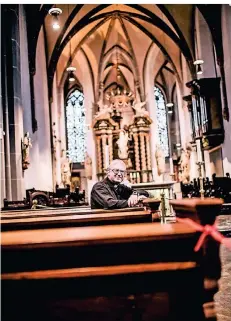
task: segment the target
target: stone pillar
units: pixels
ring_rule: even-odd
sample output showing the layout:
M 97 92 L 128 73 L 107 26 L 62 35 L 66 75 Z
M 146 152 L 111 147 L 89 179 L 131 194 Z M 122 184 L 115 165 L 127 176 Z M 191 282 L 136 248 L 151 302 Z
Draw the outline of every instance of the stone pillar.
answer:
M 9 153 L 7 157 L 6 167 L 10 165 L 10 177 L 6 177 L 7 179 L 11 179 L 11 192 L 8 191 L 6 196 L 10 199 L 12 194 L 12 200 L 21 200 L 25 195 L 25 190 L 23 186 L 22 160 L 21 151 L 21 140 L 24 136 L 23 129 L 23 109 L 21 99 L 21 79 L 20 56 L 20 41 L 19 18 L 19 5 L 7 5 L 2 8 L 3 12 L 2 17 L 5 28 L 2 42 L 2 46 L 6 56 L 4 62 L 6 69 L 7 78 L 6 85 L 5 95 L 8 117 L 9 139 Z M 5 184 L 10 187 L 9 183 Z
M 1 59 L 2 67 L 1 71 L 2 73 L 1 96 L 1 129 L 5 131 L 5 135 L 2 137 L 1 146 L 1 151 L 2 155 L 1 162 L 1 182 L 2 180 L 1 189 L 1 198 L 0 202 L 2 208 L 3 204 L 3 199 L 6 198 L 11 201 L 12 197 L 11 184 L 11 178 L 10 155 L 10 151 L 9 128 L 9 115 L 8 111 L 7 88 L 7 81 L 6 74 L 7 76 L 6 55 L 5 36 L 5 32 L 2 35 L 2 47 L 3 53 Z M 0 11 L 4 12 L 4 9 Z M 2 7 L 4 8 L 4 4 Z
M 97 152 L 98 168 L 99 173 L 103 172 L 102 171 L 102 164 L 101 149 L 101 140 L 100 136 L 97 136 L 96 138 Z
M 4 134 L 3 130 L 4 126 L 3 123 L 3 112 L 2 95 L 2 91 L 0 87 L 1 94 L 0 99 L 1 102 L 0 107 L 0 178 L 1 182 L 0 187 L 0 208 L 3 207 L 3 200 L 5 197 L 6 193 L 5 172 L 5 162 L 4 157 L 5 153 L 4 148 Z
M 227 4 L 223 4 L 222 7 L 222 36 L 224 56 L 225 68 L 225 77 L 227 92 L 227 97 L 229 109 L 229 114 L 231 118 L 231 89 L 230 91 L 231 85 L 231 54 L 230 56 L 231 48 L 231 32 L 230 34 L 231 26 L 231 7 Z M 228 121 L 230 122 L 224 121 L 225 139 L 222 145 L 222 150 L 223 164 L 224 174 L 228 172 L 231 174 L 231 150 L 230 146 L 231 136 L 231 123 L 230 125 L 231 120 Z

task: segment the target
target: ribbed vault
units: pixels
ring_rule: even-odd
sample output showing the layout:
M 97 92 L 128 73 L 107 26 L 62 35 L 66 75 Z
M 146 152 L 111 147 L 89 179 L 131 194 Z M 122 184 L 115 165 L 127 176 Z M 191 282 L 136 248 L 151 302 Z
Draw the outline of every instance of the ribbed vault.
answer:
M 109 89 L 115 82 L 119 64 L 119 81 L 133 90 L 137 89 L 142 97 L 144 93 L 143 73 L 147 56 L 151 46 L 158 46 L 178 80 L 182 80 L 181 53 L 185 57 L 189 70 L 193 74 L 192 62 L 194 58 L 194 17 L 195 5 L 174 4 L 164 5 L 144 4 L 146 5 L 131 4 L 127 5 L 123 4 L 84 4 L 62 4 L 58 5 L 62 10 L 59 20 L 61 27 L 58 31 L 54 31 L 51 25 L 52 17 L 47 13 L 51 5 L 32 6 L 27 4 L 27 14 L 35 17 L 35 10 L 39 11 L 39 20 L 34 31 L 30 31 L 30 36 L 33 40 L 30 46 L 31 64 L 33 69 L 35 54 L 36 42 L 39 28 L 43 24 L 45 30 L 47 49 L 47 58 L 50 95 L 55 72 L 57 77 L 57 85 L 62 84 L 67 76 L 66 69 L 69 65 L 78 64 L 77 58 L 82 51 L 90 67 L 96 99 L 99 92 L 100 84 Z

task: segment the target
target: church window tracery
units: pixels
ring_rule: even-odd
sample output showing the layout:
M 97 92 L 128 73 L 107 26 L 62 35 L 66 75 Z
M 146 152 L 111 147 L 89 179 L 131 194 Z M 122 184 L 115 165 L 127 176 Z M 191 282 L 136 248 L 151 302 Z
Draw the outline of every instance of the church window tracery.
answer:
M 78 163 L 84 162 L 85 155 L 86 149 L 86 129 L 85 122 L 86 118 L 85 115 L 84 100 L 84 96 L 82 92 L 76 89 L 68 96 L 66 103 L 66 122 L 67 144 L 67 154 L 71 162 Z
M 166 106 L 165 99 L 163 93 L 160 88 L 159 88 L 155 86 L 154 88 L 154 92 L 156 105 L 157 127 L 158 135 L 157 134 L 158 139 L 158 143 L 161 147 L 164 152 L 165 157 L 169 157 L 169 141 L 168 136 L 167 117 Z

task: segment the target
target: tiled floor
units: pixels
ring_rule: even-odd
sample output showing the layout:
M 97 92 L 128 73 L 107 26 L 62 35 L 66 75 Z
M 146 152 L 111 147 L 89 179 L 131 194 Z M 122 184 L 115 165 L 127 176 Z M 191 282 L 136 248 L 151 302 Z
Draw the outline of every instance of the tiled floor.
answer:
M 220 280 L 219 285 L 220 286 L 219 291 L 215 296 L 216 308 L 217 306 L 218 321 L 231 321 L 231 251 L 222 245 L 221 244 L 220 251 L 222 266 L 222 275 Z M 219 229 L 223 231 L 229 231 L 227 236 L 231 237 L 231 215 L 225 215 L 219 217 L 218 222 Z

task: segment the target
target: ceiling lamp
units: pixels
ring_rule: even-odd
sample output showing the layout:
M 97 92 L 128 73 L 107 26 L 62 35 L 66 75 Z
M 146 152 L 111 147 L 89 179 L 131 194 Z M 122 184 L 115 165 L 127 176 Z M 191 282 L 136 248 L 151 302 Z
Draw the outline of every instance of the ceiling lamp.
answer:
M 76 68 L 74 67 L 70 67 L 66 68 L 66 70 L 69 74 L 69 82 L 74 82 L 76 80 L 75 77 L 74 73 L 76 70 Z
M 52 25 L 53 29 L 56 30 L 60 29 L 59 20 L 58 22 L 58 17 L 61 13 L 62 15 L 62 10 L 60 8 L 54 7 L 56 8 L 52 8 L 49 10 L 49 14 L 53 16 L 53 20 Z
M 170 102 L 171 103 L 167 103 L 166 106 L 169 114 L 172 114 L 173 112 L 173 108 L 174 104 Z
M 193 63 L 196 67 L 196 71 L 198 75 L 202 74 L 203 72 L 202 67 L 202 63 L 203 65 L 204 61 L 200 59 L 197 60 L 193 62 L 195 63 Z

